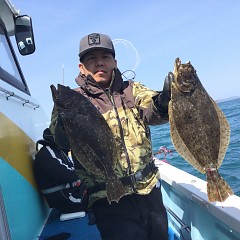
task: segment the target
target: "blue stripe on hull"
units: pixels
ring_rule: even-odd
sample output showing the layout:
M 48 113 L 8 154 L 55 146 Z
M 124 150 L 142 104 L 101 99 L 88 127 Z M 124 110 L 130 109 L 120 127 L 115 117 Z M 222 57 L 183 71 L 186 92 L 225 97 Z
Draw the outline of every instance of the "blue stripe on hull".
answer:
M 40 232 L 49 210 L 43 200 L 40 196 L 36 189 L 33 188 L 31 184 L 10 165 L 0 157 L 0 183 L 4 202 L 5 208 L 7 215 L 7 219 L 10 231 L 11 239 L 14 240 L 19 240 L 36 239 Z

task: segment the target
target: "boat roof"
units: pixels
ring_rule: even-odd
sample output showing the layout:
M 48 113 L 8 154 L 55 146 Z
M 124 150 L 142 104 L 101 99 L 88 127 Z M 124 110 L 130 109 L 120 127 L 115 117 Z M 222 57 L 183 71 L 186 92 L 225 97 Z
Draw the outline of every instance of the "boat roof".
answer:
M 13 4 L 12 4 L 10 0 L 0 0 L 0 18 L 3 22 L 4 23 L 9 36 L 11 36 L 15 34 L 15 28 L 14 21 L 14 17 L 19 15 L 19 10 L 17 10 Z

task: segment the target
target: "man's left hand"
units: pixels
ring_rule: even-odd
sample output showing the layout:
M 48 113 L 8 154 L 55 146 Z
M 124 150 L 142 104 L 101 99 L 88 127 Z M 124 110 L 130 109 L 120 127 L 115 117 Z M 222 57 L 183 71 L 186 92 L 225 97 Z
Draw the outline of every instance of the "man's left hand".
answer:
M 155 101 L 155 104 L 159 111 L 159 113 L 161 116 L 165 116 L 168 112 L 168 106 L 169 102 L 171 99 L 171 84 L 173 80 L 173 74 L 171 73 L 169 73 L 167 77 L 165 79 L 163 89 L 161 93 L 158 96 Z

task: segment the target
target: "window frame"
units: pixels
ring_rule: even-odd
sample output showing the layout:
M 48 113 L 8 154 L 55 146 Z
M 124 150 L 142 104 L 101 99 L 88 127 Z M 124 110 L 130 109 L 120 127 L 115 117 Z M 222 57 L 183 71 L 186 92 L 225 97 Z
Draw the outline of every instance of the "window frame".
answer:
M 0 30 L 2 34 L 5 38 L 9 48 L 10 52 L 12 56 L 12 59 L 10 59 L 13 65 L 18 72 L 20 77 L 20 79 L 18 79 L 14 76 L 5 70 L 0 67 L 0 80 L 6 82 L 12 86 L 16 88 L 29 95 L 31 95 L 28 87 L 23 74 L 19 63 L 13 47 L 10 39 L 8 35 L 5 27 L 3 22 L 0 19 Z

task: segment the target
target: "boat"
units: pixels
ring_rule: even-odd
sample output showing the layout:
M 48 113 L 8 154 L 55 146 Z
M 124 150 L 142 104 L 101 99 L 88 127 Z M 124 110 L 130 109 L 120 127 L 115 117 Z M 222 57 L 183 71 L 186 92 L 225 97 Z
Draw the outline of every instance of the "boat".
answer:
M 21 58 L 17 57 L 13 46 L 13 42 L 22 56 L 34 53 L 35 47 L 31 18 L 26 15 L 22 15 L 9 0 L 0 0 L 0 107 L 0 215 L 0 240 L 7 240 L 63 239 L 100 240 L 101 238 L 96 226 L 91 221 L 91 213 L 81 217 L 73 215 L 72 219 L 66 220 L 60 218 L 60 214 L 57 210 L 49 208 L 45 200 L 40 193 L 35 181 L 32 167 L 37 141 L 42 138 L 42 132 L 49 124 L 49 118 L 44 111 L 38 101 L 32 95 L 27 83 L 31 80 L 26 80 L 20 66 Z M 237 195 L 230 196 L 224 203 L 216 202 L 210 203 L 207 197 L 206 182 L 173 166 L 162 160 L 155 158 L 155 162 L 159 169 L 161 176 L 161 184 L 164 203 L 168 213 L 169 227 L 169 240 L 212 240 L 216 239 L 223 240 L 240 240 L 240 199 Z

